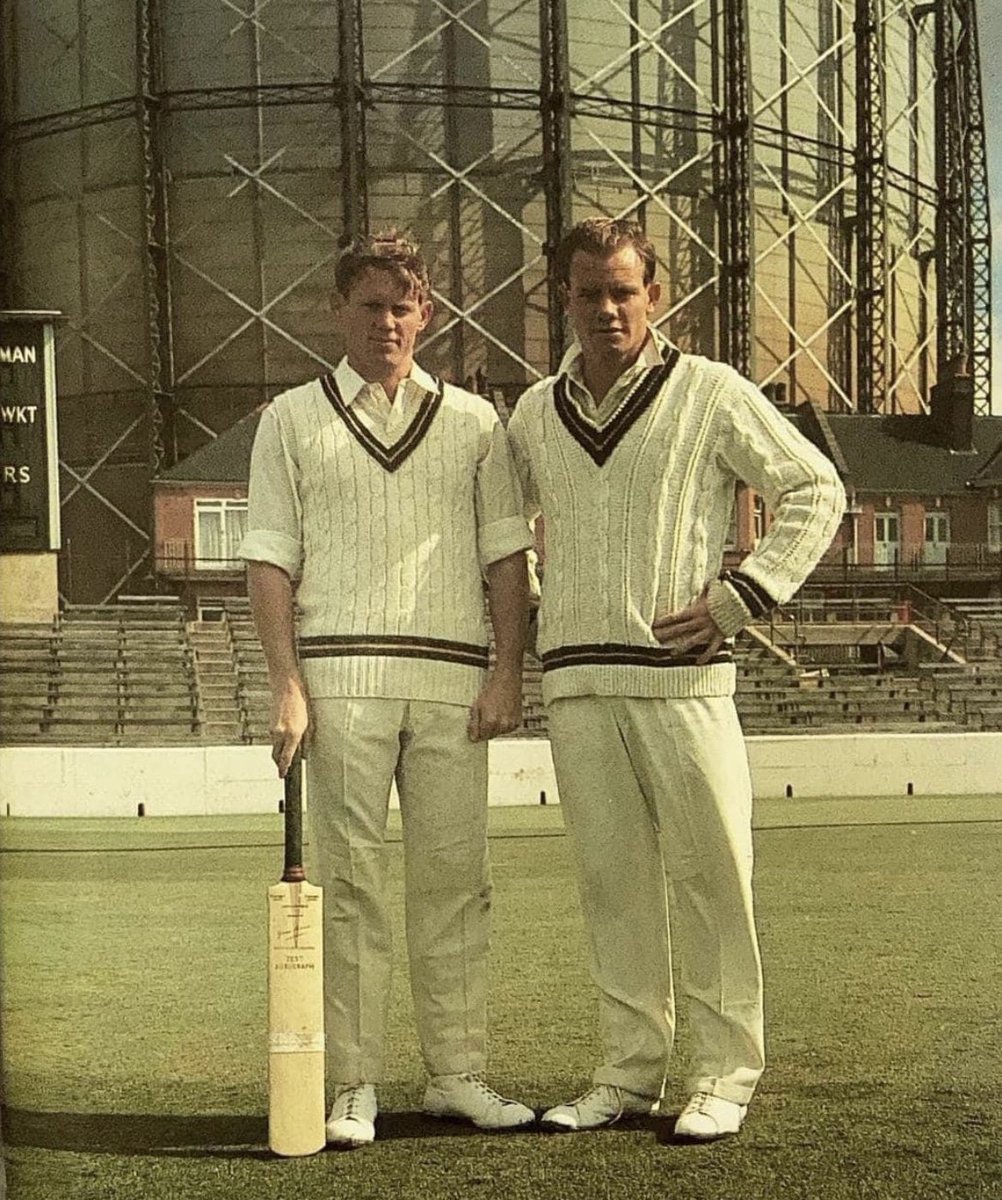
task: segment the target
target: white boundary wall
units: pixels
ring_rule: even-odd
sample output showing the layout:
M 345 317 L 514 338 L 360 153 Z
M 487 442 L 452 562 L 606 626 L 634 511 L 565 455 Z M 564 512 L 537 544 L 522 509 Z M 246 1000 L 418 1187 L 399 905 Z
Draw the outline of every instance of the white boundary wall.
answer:
M 205 746 L 189 748 L 95 748 L 91 747 L 0 747 L 0 816 L 66 817 L 137 816 L 141 803 L 147 816 L 265 813 L 277 811 L 281 790 L 266 746 Z M 983 795 L 1002 793 L 1002 733 L 888 734 L 748 737 L 748 745 L 756 797 Z M 490 804 L 527 805 L 559 803 L 548 742 L 540 739 L 494 741 L 490 747 Z

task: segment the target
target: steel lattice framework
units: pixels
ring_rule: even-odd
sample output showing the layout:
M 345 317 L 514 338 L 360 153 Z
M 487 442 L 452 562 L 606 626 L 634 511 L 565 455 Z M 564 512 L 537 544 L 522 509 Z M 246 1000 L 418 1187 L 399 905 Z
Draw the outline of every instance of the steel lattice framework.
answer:
M 887 234 L 885 217 L 887 202 L 886 100 L 884 83 L 885 45 L 881 0 L 856 0 L 855 14 L 857 122 L 856 144 L 857 230 L 857 402 L 860 412 L 872 412 L 878 408 L 887 388 Z
M 547 283 L 556 243 L 575 219 L 597 212 L 638 218 L 658 245 L 666 300 L 658 322 L 682 346 L 727 359 L 782 400 L 820 399 L 833 411 L 920 411 L 941 364 L 968 357 L 980 411 L 987 411 L 989 388 L 989 228 L 974 0 L 364 0 L 318 5 L 305 0 L 12 0 L 3 9 L 2 183 L 4 304 L 64 310 L 68 317 L 58 342 L 64 526 L 71 542 L 60 583 L 69 599 L 105 600 L 150 578 L 151 479 L 281 389 L 332 365 L 340 350 L 326 310 L 331 268 L 345 236 L 393 222 L 414 228 L 431 258 L 437 315 L 422 349 L 429 367 L 506 399 L 557 365 L 567 338 L 559 290 Z
M 990 399 L 990 233 L 985 155 L 985 137 L 977 31 L 972 0 L 940 0 L 935 6 L 936 55 L 938 64 L 936 97 L 937 135 L 936 179 L 939 196 L 937 215 L 937 266 L 939 279 L 937 340 L 938 362 L 960 363 L 973 376 L 976 410 L 988 412 Z
M 754 127 L 752 122 L 747 0 L 723 0 L 720 10 L 718 50 L 714 57 L 718 67 L 714 100 L 718 123 L 714 160 L 716 187 L 719 205 L 721 297 L 719 351 L 722 357 L 745 375 L 753 376 L 753 314 L 754 292 L 752 204 Z

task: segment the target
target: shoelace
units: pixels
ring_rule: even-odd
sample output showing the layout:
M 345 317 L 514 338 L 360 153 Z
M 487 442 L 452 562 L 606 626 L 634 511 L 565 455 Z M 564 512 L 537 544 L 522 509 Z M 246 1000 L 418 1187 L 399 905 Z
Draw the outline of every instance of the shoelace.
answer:
M 685 1109 L 685 1114 L 693 1114 L 698 1113 L 704 1115 L 708 1115 L 709 1102 L 713 1100 L 712 1094 L 703 1092 L 699 1092 L 692 1096 Z
M 476 1087 L 479 1092 L 488 1100 L 504 1105 L 512 1103 L 489 1086 L 479 1075 L 469 1074 L 463 1077 Z
M 349 1119 L 357 1117 L 357 1109 L 360 1104 L 361 1092 L 361 1088 L 352 1088 L 348 1094 L 347 1104 L 344 1116 Z
M 594 1086 L 571 1102 L 570 1107 L 575 1107 L 581 1103 L 589 1100 L 597 1093 L 602 1093 L 602 1102 L 607 1102 L 611 1104 L 619 1106 L 621 1099 L 618 1089 L 611 1085 L 601 1084 Z

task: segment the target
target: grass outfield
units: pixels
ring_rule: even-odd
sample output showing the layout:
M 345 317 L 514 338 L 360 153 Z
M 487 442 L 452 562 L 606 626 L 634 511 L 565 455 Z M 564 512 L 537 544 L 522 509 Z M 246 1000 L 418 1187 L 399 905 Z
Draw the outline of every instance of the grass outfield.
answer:
M 678 1082 L 686 1057 L 684 1024 L 663 1115 L 588 1134 L 483 1134 L 419 1114 L 423 1083 L 404 969 L 396 972 L 379 1138 L 375 1147 L 283 1162 L 266 1151 L 265 888 L 280 873 L 280 817 L 80 821 L 0 821 L 0 950 L 6 1154 L 10 1200 L 386 1200 L 644 1200 L 676 1196 L 694 1200 L 965 1200 L 1002 1196 L 1002 996 L 998 968 L 1002 926 L 1002 799 L 761 803 L 758 809 L 756 888 L 767 985 L 769 1065 L 741 1137 L 711 1147 L 673 1145 L 670 1125 L 684 1098 Z M 584 1090 L 597 1054 L 595 1004 L 582 962 L 582 928 L 558 809 L 492 810 L 492 848 L 496 889 L 490 1082 L 540 1109 Z M 393 896 L 401 904 L 400 849 L 396 849 Z

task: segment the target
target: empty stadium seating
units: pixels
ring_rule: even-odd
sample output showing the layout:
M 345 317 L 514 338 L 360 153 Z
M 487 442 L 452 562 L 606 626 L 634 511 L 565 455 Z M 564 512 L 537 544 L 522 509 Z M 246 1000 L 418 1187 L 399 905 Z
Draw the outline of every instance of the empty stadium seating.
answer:
M 269 728 L 270 720 L 270 696 L 267 667 L 262 648 L 254 627 L 248 602 L 244 600 L 226 600 L 224 608 L 225 618 L 229 633 L 237 687 L 236 694 L 242 737 L 247 742 L 270 742 Z
M 962 597 L 950 599 L 947 603 L 948 608 L 965 635 L 967 657 L 980 660 L 998 659 L 1002 654 L 1002 597 Z
M 68 606 L 50 627 L 4 626 L 0 640 L 0 671 L 2 675 L 2 731 L 4 742 L 76 742 L 99 745 L 187 740 L 199 730 L 198 688 L 183 610 L 176 604 L 138 602 L 104 606 Z
M 864 665 L 846 664 L 809 668 L 781 674 L 766 669 L 753 658 L 739 654 L 739 679 L 735 702 L 745 730 L 750 733 L 845 732 L 847 727 L 862 730 L 885 729 L 926 731 L 941 730 L 957 724 L 951 716 L 940 714 L 934 699 L 915 677 L 881 671 Z
M 1002 730 L 1002 658 L 996 660 L 964 664 L 950 663 L 928 663 L 919 665 L 920 679 L 923 687 L 931 696 L 938 712 L 950 715 L 962 726 L 976 730 Z
M 29 741 L 36 739 L 41 734 L 41 723 L 50 699 L 50 682 L 56 667 L 55 653 L 57 630 L 55 623 L 0 626 L 0 729 L 6 742 Z
M 212 744 L 230 744 L 246 740 L 238 696 L 238 685 L 229 626 L 225 621 L 195 622 L 190 627 L 190 636 L 199 691 L 202 740 Z
M 68 606 L 52 623 L 0 625 L 0 741 L 6 744 L 65 743 L 104 745 L 176 743 L 267 743 L 270 702 L 266 664 L 246 599 L 225 600 L 222 621 L 190 624 L 179 604 L 152 596 L 104 606 Z M 977 599 L 943 602 L 932 620 L 902 609 L 895 596 L 830 602 L 813 596 L 742 634 L 735 649 L 738 672 L 736 702 L 745 730 L 753 734 L 891 730 L 1002 729 L 1002 601 Z M 525 655 L 523 724 L 511 737 L 547 736 L 539 660 Z M 932 661 L 907 662 L 900 643 L 906 615 L 923 637 Z M 947 646 L 975 649 L 970 662 Z

